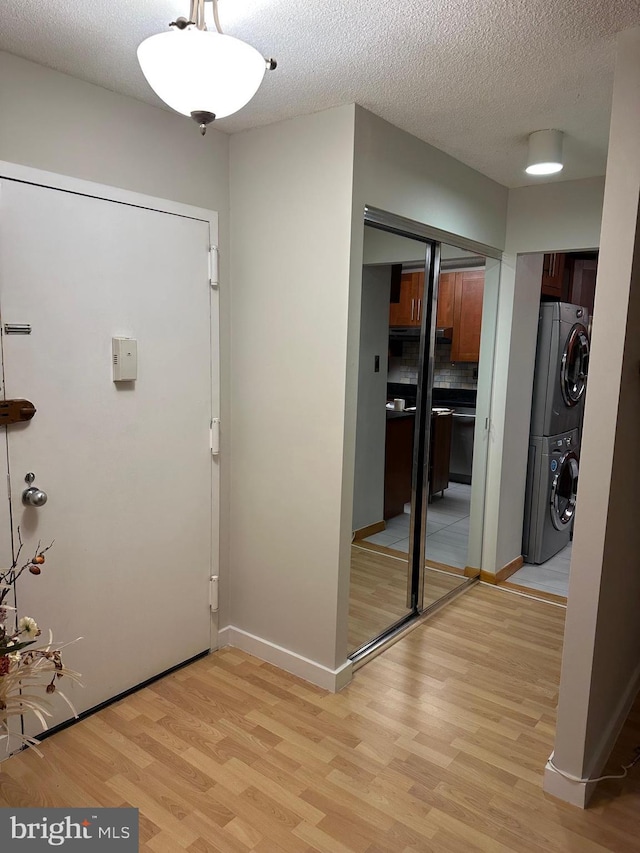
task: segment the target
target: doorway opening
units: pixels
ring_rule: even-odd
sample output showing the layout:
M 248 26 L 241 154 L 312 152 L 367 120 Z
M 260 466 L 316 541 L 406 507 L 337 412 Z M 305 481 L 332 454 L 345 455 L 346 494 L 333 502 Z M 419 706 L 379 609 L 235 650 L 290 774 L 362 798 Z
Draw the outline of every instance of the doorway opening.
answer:
M 543 257 L 534 373 L 523 530 L 523 566 L 505 581 L 504 585 L 546 596 L 564 603 L 568 594 L 575 515 L 579 511 L 578 490 L 580 452 L 585 399 L 587 387 L 590 339 L 594 309 L 598 251 L 563 252 L 547 253 Z
M 349 651 L 352 660 L 360 660 L 415 618 L 437 606 L 476 581 L 480 574 L 488 427 L 500 253 L 369 208 L 365 215 L 363 262 L 349 620 Z

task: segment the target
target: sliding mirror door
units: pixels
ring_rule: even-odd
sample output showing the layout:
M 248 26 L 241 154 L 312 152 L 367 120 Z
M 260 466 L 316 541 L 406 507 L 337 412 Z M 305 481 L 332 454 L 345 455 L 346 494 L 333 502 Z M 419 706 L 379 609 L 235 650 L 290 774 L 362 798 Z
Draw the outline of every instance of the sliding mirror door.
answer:
M 352 659 L 359 659 L 400 626 L 469 585 L 480 575 L 490 419 L 490 406 L 500 263 L 489 248 L 463 241 L 462 248 L 429 237 L 430 228 L 376 210 L 365 223 L 362 284 L 349 621 L 349 648 Z
M 437 270 L 436 328 L 431 369 L 422 368 L 421 383 L 429 386 L 431 403 L 426 512 L 423 519 L 424 567 L 422 609 L 427 608 L 480 574 L 489 416 L 499 268 L 499 261 L 443 242 L 439 247 L 439 264 Z
M 416 411 L 418 393 L 417 374 L 412 365 L 420 359 L 422 329 L 425 322 L 425 280 L 432 265 L 432 244 L 365 224 L 364 235 L 355 466 L 351 561 L 349 639 L 349 652 L 362 648 L 398 623 L 416 613 L 417 604 L 417 582 L 411 569 L 411 541 L 420 525 L 414 525 L 414 506 Z

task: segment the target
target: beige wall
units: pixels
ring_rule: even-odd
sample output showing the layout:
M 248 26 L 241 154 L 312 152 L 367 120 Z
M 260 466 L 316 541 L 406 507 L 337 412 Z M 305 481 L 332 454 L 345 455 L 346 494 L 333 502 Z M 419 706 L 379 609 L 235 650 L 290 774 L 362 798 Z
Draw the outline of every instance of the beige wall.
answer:
M 222 215 L 228 209 L 228 136 L 214 130 L 202 137 L 191 120 L 170 111 L 157 108 L 0 51 L 0 157 L 4 160 L 219 211 Z
M 637 491 L 640 480 L 640 443 L 637 436 L 640 419 L 640 388 L 637 369 L 640 362 L 640 212 L 640 28 L 619 36 L 600 249 L 589 378 L 581 456 L 579 506 L 575 529 L 555 750 L 555 765 L 565 772 L 581 777 L 599 775 L 640 685 L 640 620 L 637 615 L 640 598 L 640 572 L 637 565 L 640 546 Z M 571 783 L 547 769 L 545 789 L 582 806 L 594 786 Z
M 229 213 L 228 136 L 211 129 L 202 137 L 190 119 L 109 91 L 0 51 L 0 160 L 26 165 L 40 169 L 214 210 L 219 213 L 220 272 L 220 331 L 221 410 L 224 421 L 229 419 L 229 303 L 228 278 Z M 220 461 L 221 491 L 223 495 L 228 491 L 229 465 L 228 433 L 223 429 Z M 228 523 L 227 503 L 223 501 L 221 508 L 220 564 L 226 566 Z
M 552 182 L 511 189 L 509 193 L 506 244 L 506 252 L 510 254 L 529 252 L 541 252 L 592 249 L 599 246 L 601 217 L 604 189 L 604 176 L 579 180 Z
M 232 284 L 232 412 L 231 550 L 229 640 L 315 681 L 344 662 L 346 633 L 337 639 L 338 578 L 349 263 L 353 158 L 354 107 L 349 105 L 242 133 L 231 138 Z
M 362 270 L 362 290 L 357 425 L 353 512 L 352 525 L 354 531 L 382 522 L 384 518 L 386 417 L 389 335 L 389 311 L 391 284 L 391 265 L 365 266 Z M 379 370 L 375 370 L 375 357 L 379 358 Z
M 507 190 L 502 186 L 450 156 L 392 125 L 361 107 L 356 107 L 356 138 L 354 204 L 354 216 L 361 221 L 365 203 L 499 249 L 504 248 L 506 220 Z
M 363 264 L 372 264 L 414 263 L 418 266 L 424 266 L 426 250 L 425 246 L 412 239 L 405 238 L 393 233 L 369 228 L 365 230 Z M 441 261 L 467 260 L 477 257 L 474 253 L 445 244 L 441 244 Z
M 487 482 L 482 567 L 487 573 L 495 573 L 522 555 L 522 539 L 530 418 L 542 271 L 542 255 L 503 255 L 501 267 L 496 327 L 496 344 L 491 407 L 492 417 L 487 466 Z

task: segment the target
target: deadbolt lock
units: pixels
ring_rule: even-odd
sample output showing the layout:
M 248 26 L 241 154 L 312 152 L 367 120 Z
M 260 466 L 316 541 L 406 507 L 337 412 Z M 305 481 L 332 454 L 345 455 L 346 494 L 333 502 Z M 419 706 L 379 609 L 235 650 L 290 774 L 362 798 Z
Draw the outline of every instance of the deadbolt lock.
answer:
M 11 400 L 0 401 L 0 426 L 4 426 L 16 423 L 28 421 L 32 419 L 36 412 L 36 408 L 30 401 L 23 399 L 13 399 Z

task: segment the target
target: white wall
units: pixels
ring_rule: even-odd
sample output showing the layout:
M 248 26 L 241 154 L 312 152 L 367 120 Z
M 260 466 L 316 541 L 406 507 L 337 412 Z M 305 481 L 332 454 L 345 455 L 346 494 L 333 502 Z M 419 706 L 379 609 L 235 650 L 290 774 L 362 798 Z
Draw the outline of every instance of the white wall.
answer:
M 5 160 L 199 206 L 224 212 L 228 207 L 228 136 L 214 130 L 202 137 L 190 119 L 140 102 L 0 51 L 0 157 Z
M 401 263 L 414 264 L 418 267 L 423 267 L 425 262 L 426 246 L 413 239 L 405 238 L 394 233 L 372 228 L 366 228 L 364 235 L 363 264 L 388 264 Z M 472 253 L 446 244 L 441 244 L 441 261 L 467 260 L 478 257 Z
M 599 244 L 604 185 L 604 176 L 579 180 L 547 183 L 511 189 L 509 193 L 507 221 L 506 252 L 510 254 L 530 252 L 545 252 L 588 249 L 596 248 Z
M 489 442 L 486 507 L 482 566 L 484 573 L 496 573 L 522 555 L 522 540 L 529 432 L 542 270 L 542 255 L 503 255 L 501 267 L 492 399 L 491 431 Z
M 338 660 L 336 648 L 346 648 L 346 616 L 337 621 L 337 611 L 349 605 L 338 589 L 338 567 L 343 440 L 354 120 L 354 107 L 350 105 L 235 135 L 231 140 L 233 386 L 230 607 L 228 639 L 314 681 L 332 687 L 333 670 L 347 658 L 343 652 Z
M 211 129 L 203 139 L 190 119 L 109 91 L 0 51 L 0 159 L 58 173 L 215 210 L 219 213 L 219 238 L 221 251 L 220 334 L 221 406 L 223 425 L 220 463 L 221 491 L 224 496 L 229 487 L 229 440 L 224 425 L 229 413 L 229 313 L 228 268 L 229 212 L 228 136 Z M 221 569 L 226 565 L 228 526 L 227 501 L 221 503 L 220 557 Z
M 640 28 L 619 35 L 591 352 L 581 456 L 579 506 L 575 527 L 555 749 L 555 764 L 563 771 L 584 778 L 599 775 L 640 686 L 640 621 L 637 614 L 640 597 L 640 531 L 637 492 L 640 475 L 640 443 L 637 436 L 640 419 L 640 387 L 637 368 L 640 361 L 640 147 Z M 595 786 L 571 783 L 549 769 L 545 776 L 546 791 L 583 806 Z
M 382 521 L 384 517 L 386 414 L 388 360 L 389 318 L 391 266 L 364 266 L 362 273 L 362 298 L 360 332 L 360 348 L 357 413 L 354 496 L 352 525 L 354 531 Z M 374 371 L 376 355 L 379 357 L 379 372 Z
M 477 367 L 477 393 L 473 448 L 471 498 L 467 560 L 468 567 L 482 570 L 485 563 L 484 558 L 485 522 L 496 505 L 495 495 L 491 488 L 491 482 L 488 478 L 491 446 L 496 439 L 495 431 L 491 426 L 492 392 L 495 363 L 494 351 L 500 352 L 496 345 L 496 333 L 500 292 L 501 262 L 492 258 L 486 258 L 484 270 L 484 282 L 479 363 Z
M 426 246 L 412 239 L 406 238 L 396 234 L 368 226 L 364 231 L 363 265 L 406 263 L 424 267 L 426 251 Z
M 499 249 L 504 247 L 506 222 L 507 189 L 450 156 L 390 124 L 364 109 L 356 107 L 356 151 L 354 193 L 354 215 L 361 220 L 365 203 Z

